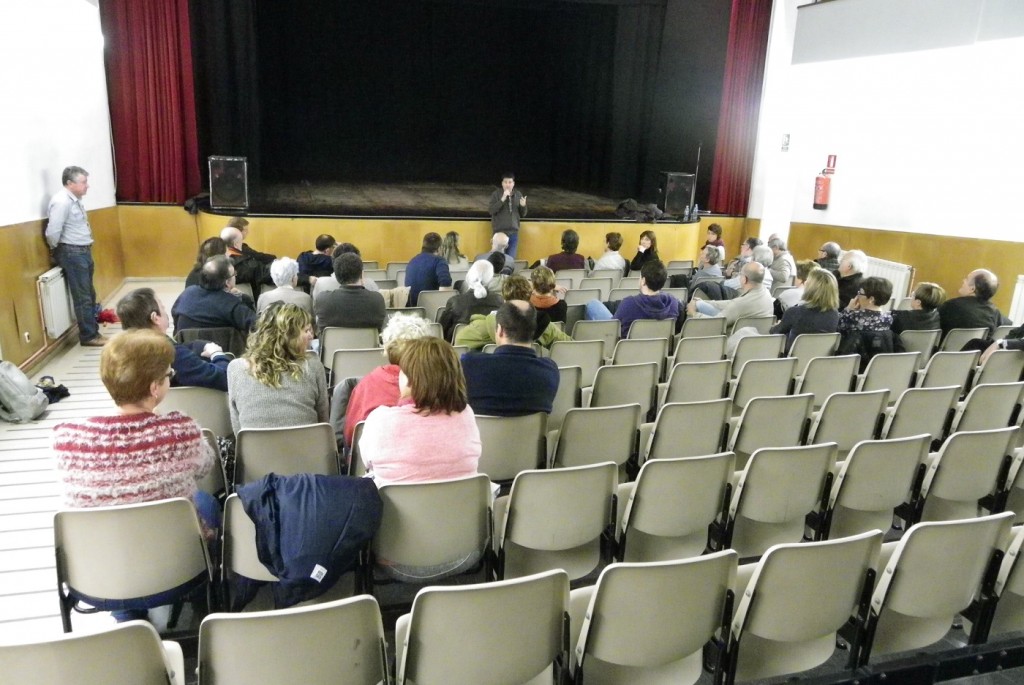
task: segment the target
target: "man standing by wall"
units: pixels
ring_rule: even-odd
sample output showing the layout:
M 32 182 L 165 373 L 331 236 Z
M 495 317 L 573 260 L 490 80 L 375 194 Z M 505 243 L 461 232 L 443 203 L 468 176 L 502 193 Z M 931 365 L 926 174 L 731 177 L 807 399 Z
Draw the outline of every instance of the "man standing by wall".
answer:
M 45 237 L 55 260 L 61 267 L 68 282 L 79 329 L 80 345 L 92 347 L 102 347 L 109 339 L 100 335 L 96 319 L 96 296 L 93 282 L 94 264 L 90 247 L 94 242 L 86 212 L 81 200 L 88 190 L 88 172 L 78 166 L 69 166 L 63 170 L 62 177 L 63 189 L 52 197 L 48 206 L 48 221 Z
M 490 197 L 488 209 L 492 219 L 492 233 L 502 232 L 508 236 L 508 245 L 504 253 L 514 260 L 517 252 L 518 238 L 518 233 L 520 226 L 520 219 L 527 215 L 527 197 L 515 189 L 515 182 L 514 175 L 510 172 L 503 175 L 501 189 L 494 191 Z

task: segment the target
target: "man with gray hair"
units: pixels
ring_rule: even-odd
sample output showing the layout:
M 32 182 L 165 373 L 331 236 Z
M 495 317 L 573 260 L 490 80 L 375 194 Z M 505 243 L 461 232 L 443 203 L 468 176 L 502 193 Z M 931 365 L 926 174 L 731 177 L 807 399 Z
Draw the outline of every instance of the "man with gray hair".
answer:
M 313 300 L 310 295 L 297 288 L 299 268 L 298 262 L 290 257 L 282 257 L 273 261 L 270 266 L 271 276 L 276 288 L 262 293 L 259 297 L 256 311 L 261 312 L 275 302 L 282 302 L 296 305 L 313 315 Z
M 840 309 L 844 308 L 857 296 L 861 281 L 865 278 L 863 273 L 867 266 L 867 256 L 862 250 L 848 250 L 843 253 L 839 261 L 839 266 L 835 273 L 837 280 L 839 295 Z
M 96 296 L 93 280 L 94 266 L 91 247 L 94 241 L 86 211 L 81 201 L 89 189 L 88 172 L 77 166 L 68 166 L 62 172 L 63 188 L 51 198 L 48 207 L 48 221 L 45 233 L 45 238 L 54 260 L 62 269 L 68 284 L 78 325 L 80 346 L 101 347 L 110 339 L 100 335 L 96 318 L 97 312 Z
M 767 245 L 771 250 L 773 256 L 773 260 L 769 268 L 774 283 L 781 286 L 785 286 L 792 285 L 796 269 L 795 261 L 788 249 L 786 243 L 775 235 L 769 239 Z
M 696 298 L 692 299 L 687 307 L 688 316 L 692 318 L 700 318 L 724 316 L 726 320 L 726 329 L 730 328 L 739 318 L 757 316 L 771 316 L 773 312 L 773 299 L 763 284 L 766 269 L 760 262 L 752 261 L 742 267 L 740 274 L 740 296 L 730 300 L 709 300 Z
M 819 256 L 815 261 L 824 269 L 834 272 L 838 270 L 839 266 L 839 258 L 842 252 L 840 245 L 835 242 L 825 242 L 818 252 Z
M 504 260 L 501 268 L 495 268 L 495 274 L 509 275 L 513 273 L 514 269 L 514 257 L 506 254 L 509 242 L 509 236 L 503 232 L 498 231 L 492 235 L 491 248 L 489 252 L 482 253 L 474 258 L 473 262 L 484 260 L 488 260 L 489 255 L 496 253 L 500 254 Z
M 236 284 L 249 284 L 252 288 L 254 297 L 259 297 L 261 286 L 274 284 L 270 272 L 270 264 L 259 260 L 253 253 L 248 253 L 243 250 L 243 234 L 241 230 L 230 225 L 221 230 L 220 236 L 227 246 L 227 255 L 236 269 Z
M 382 329 L 386 316 L 386 304 L 383 296 L 378 292 L 371 292 L 364 287 L 362 282 L 363 264 L 360 255 L 351 252 L 340 254 L 334 261 L 335 277 L 340 284 L 340 288 L 320 293 L 314 302 L 318 332 L 321 333 L 327 327 L 364 328 Z

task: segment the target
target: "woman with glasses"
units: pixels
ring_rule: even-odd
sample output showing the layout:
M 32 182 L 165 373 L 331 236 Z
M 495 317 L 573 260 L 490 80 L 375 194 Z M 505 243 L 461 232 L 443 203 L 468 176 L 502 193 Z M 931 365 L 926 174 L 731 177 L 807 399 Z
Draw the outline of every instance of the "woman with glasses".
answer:
M 892 283 L 886 279 L 878 277 L 869 277 L 862 280 L 855 295 L 840 315 L 838 330 L 842 336 L 837 354 L 859 353 L 861 357 L 861 372 L 865 369 L 868 362 L 875 354 L 893 352 L 895 348 L 895 336 L 891 329 L 893 318 L 889 312 L 882 311 L 882 307 L 889 303 L 892 293 Z
M 329 418 L 329 399 L 324 368 L 316 356 L 307 355 L 313 336 L 313 322 L 310 314 L 294 304 L 275 303 L 262 312 L 248 340 L 246 351 L 242 357 L 231 362 L 228 367 L 228 391 L 232 429 L 289 427 L 327 422 Z

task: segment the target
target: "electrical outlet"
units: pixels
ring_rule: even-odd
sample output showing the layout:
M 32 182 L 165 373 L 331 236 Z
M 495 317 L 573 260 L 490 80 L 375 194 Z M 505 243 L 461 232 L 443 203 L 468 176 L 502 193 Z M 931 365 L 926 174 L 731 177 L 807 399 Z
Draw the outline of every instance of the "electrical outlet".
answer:
M 31 343 L 31 336 L 30 332 L 26 331 L 23 335 L 26 343 Z

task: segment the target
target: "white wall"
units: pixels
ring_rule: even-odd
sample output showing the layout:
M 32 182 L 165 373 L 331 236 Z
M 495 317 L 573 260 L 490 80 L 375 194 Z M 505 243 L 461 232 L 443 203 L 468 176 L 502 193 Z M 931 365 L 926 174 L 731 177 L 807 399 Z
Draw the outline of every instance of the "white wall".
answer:
M 1020 74 L 1024 54 L 1024 3 L 1001 0 L 928 0 L 928 21 L 920 21 L 923 0 L 835 0 L 795 11 L 795 1 L 776 4 L 755 163 L 749 215 L 761 218 L 764 235 L 795 221 L 956 236 L 979 236 L 1022 242 L 1019 165 L 1024 156 L 1024 79 Z M 830 153 L 839 156 L 828 210 L 812 209 L 813 180 Z M 783 134 L 790 134 L 789 152 L 780 149 Z M 785 64 L 787 52 L 796 63 Z M 913 41 L 898 40 L 914 33 Z M 950 24 L 936 19 L 950 16 Z
M 108 107 L 103 58 L 103 39 L 95 0 L 5 0 L 0 7 L 0 92 L 3 98 L 0 122 L 0 227 L 45 217 L 48 198 L 61 187 L 61 169 L 75 164 L 89 170 L 91 187 L 85 201 L 88 210 L 115 205 L 115 190 Z

